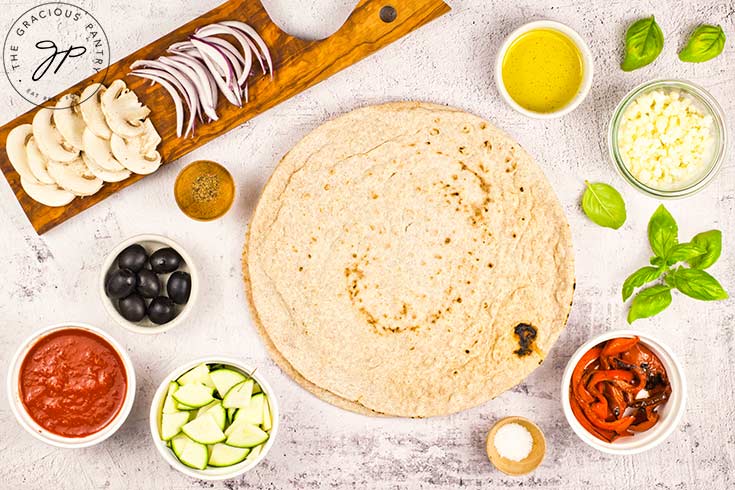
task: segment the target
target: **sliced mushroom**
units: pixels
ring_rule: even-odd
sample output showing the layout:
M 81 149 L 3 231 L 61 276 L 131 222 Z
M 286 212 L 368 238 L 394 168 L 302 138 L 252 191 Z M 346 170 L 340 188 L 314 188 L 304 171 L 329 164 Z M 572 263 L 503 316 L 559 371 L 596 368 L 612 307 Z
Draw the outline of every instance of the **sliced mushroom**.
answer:
M 99 167 L 105 170 L 113 172 L 125 171 L 125 167 L 116 160 L 112 153 L 109 140 L 94 135 L 88 127 L 84 132 L 83 137 L 83 153 Z
M 26 152 L 28 165 L 32 174 L 40 183 L 50 185 L 55 185 L 54 179 L 48 174 L 47 167 L 47 158 L 42 153 L 38 147 L 33 136 L 31 136 L 26 145 Z
M 39 148 L 48 159 L 60 162 L 69 162 L 79 157 L 79 150 L 64 139 L 61 134 L 52 122 L 53 110 L 48 108 L 40 108 L 34 117 L 32 126 L 34 138 Z
M 50 207 L 58 207 L 67 205 L 76 197 L 72 192 L 62 189 L 55 185 L 42 184 L 35 181 L 28 180 L 21 176 L 21 186 L 29 197 L 40 203 Z
M 82 134 L 86 126 L 81 114 L 80 103 L 80 98 L 75 94 L 67 94 L 59 99 L 53 112 L 53 121 L 56 127 L 63 138 L 76 148 L 82 148 Z
M 101 96 L 101 106 L 108 125 L 114 134 L 124 138 L 132 138 L 138 136 L 144 131 L 143 120 L 149 115 L 150 111 L 148 108 L 140 103 L 136 94 L 128 89 L 122 80 L 115 80 Z
M 87 153 L 83 152 L 82 155 L 82 159 L 91 173 L 98 178 L 105 182 L 118 182 L 126 179 L 131 175 L 130 171 L 121 166 L 122 170 L 116 171 L 111 171 L 97 164 L 94 160 L 89 157 Z
M 125 139 L 115 134 L 111 137 L 110 143 L 112 152 L 116 159 L 124 166 L 131 171 L 137 174 L 149 174 L 157 170 L 161 164 L 161 157 L 156 148 L 161 141 L 160 136 L 148 118 L 143 125 L 144 131 L 140 136 L 133 138 Z
M 80 97 L 81 101 L 80 107 L 82 116 L 87 128 L 91 130 L 93 134 L 101 138 L 110 139 L 112 133 L 107 123 L 101 107 L 100 99 L 107 89 L 103 84 L 95 83 L 85 88 Z
M 37 180 L 31 171 L 29 167 L 26 151 L 26 145 L 28 140 L 33 136 L 31 124 L 23 124 L 12 129 L 8 134 L 6 141 L 6 153 L 11 164 L 17 173 L 23 178 L 32 182 Z
M 91 172 L 87 167 L 82 158 L 77 158 L 71 162 L 63 163 L 49 160 L 48 165 L 48 172 L 60 187 L 78 196 L 87 196 L 95 194 L 103 186 L 103 181 L 95 176 Z

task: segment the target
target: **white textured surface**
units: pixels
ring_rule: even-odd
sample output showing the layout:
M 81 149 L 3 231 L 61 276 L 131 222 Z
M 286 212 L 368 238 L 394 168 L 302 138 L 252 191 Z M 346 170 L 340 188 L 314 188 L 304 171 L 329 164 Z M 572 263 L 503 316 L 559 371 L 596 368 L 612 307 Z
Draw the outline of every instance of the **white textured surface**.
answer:
M 587 447 L 570 431 L 559 405 L 559 380 L 568 357 L 591 334 L 626 326 L 618 288 L 627 274 L 648 260 L 644 226 L 658 203 L 633 191 L 615 174 L 607 155 L 605 132 L 614 105 L 634 85 L 654 77 L 682 77 L 709 88 L 730 116 L 734 110 L 735 2 L 583 0 L 455 0 L 450 14 L 203 148 L 39 238 L 34 233 L 4 181 L 0 185 L 0 247 L 3 257 L 0 286 L 0 365 L 6 369 L 11 353 L 33 329 L 49 323 L 74 319 L 100 325 L 126 346 L 137 368 L 139 389 L 133 412 L 121 430 L 104 444 L 87 450 L 67 451 L 46 447 L 22 431 L 10 414 L 4 392 L 0 404 L 0 486 L 7 488 L 341 488 L 488 488 L 531 487 L 579 490 L 610 488 L 722 489 L 735 487 L 735 433 L 732 420 L 735 342 L 733 301 L 705 304 L 677 295 L 671 308 L 658 317 L 635 326 L 665 339 L 684 362 L 689 380 L 689 401 L 684 422 L 661 447 L 636 457 L 607 457 Z M 280 372 L 270 360 L 250 322 L 242 292 L 239 258 L 247 222 L 260 190 L 279 158 L 301 137 L 329 117 L 361 105 L 397 99 L 421 99 L 455 106 L 480 114 L 516 137 L 545 170 L 565 207 L 575 238 L 578 286 L 569 325 L 545 363 L 526 382 L 481 407 L 448 417 L 426 420 L 369 419 L 333 408 L 308 394 Z M 182 362 L 206 354 L 234 355 L 261 367 L 278 392 L 283 414 L 281 434 L 267 460 L 251 473 L 233 481 L 213 484 L 187 479 L 168 467 L 151 445 L 147 422 L 150 399 L 163 376 Z M 187 323 L 153 339 L 126 332 L 107 317 L 97 295 L 98 270 L 108 250 L 126 237 L 143 232 L 163 233 L 184 244 L 197 259 L 203 276 L 200 304 Z M 591 95 L 577 111 L 559 121 L 533 121 L 516 115 L 499 100 L 491 73 L 496 49 L 503 37 L 524 21 L 546 18 L 567 22 L 589 41 L 595 57 L 595 79 Z M 114 59 L 144 44 L 215 5 L 206 0 L 74 0 L 94 13 L 109 34 Z M 725 252 L 712 272 L 734 293 L 735 168 L 728 161 L 716 181 L 698 196 L 666 204 L 679 222 L 683 239 L 710 227 L 724 230 Z M 179 212 L 172 197 L 173 180 L 183 164 L 200 157 L 220 161 L 232 171 L 239 185 L 236 205 L 222 220 L 207 224 L 190 221 Z M 549 451 L 541 467 L 531 476 L 512 478 L 495 471 L 484 455 L 485 434 L 495 419 L 518 414 L 536 421 L 546 433 Z M 268 0 L 270 12 L 293 31 L 319 38 L 336 29 L 350 9 L 349 0 Z M 626 75 L 618 67 L 624 30 L 631 19 L 655 13 L 667 38 L 663 54 L 653 66 Z M 584 179 L 608 181 L 621 190 L 628 204 L 629 220 L 618 232 L 596 227 L 587 221 L 578 207 Z M 729 37 L 724 56 L 702 65 L 682 64 L 675 53 L 698 22 L 722 23 Z M 1 77 L 0 106 L 3 123 L 29 108 Z M 14 18 L 37 2 L 1 1 L 0 33 L 5 33 Z

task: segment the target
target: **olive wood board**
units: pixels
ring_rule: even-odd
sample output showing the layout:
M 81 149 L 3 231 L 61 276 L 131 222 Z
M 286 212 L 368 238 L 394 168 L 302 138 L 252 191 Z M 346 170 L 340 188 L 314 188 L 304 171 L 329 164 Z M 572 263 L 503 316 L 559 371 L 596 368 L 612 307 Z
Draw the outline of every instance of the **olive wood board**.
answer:
M 164 162 L 170 163 L 219 136 L 239 126 L 259 114 L 320 82 L 449 11 L 450 7 L 441 0 L 361 0 L 338 31 L 326 39 L 315 41 L 306 41 L 287 34 L 274 24 L 259 0 L 230 0 L 112 64 L 106 72 L 101 71 L 69 88 L 55 98 L 70 92 L 79 93 L 91 82 L 111 83 L 114 79 L 122 79 L 151 110 L 150 118 L 163 139 L 158 148 Z M 165 89 L 144 79 L 128 75 L 131 63 L 140 59 L 154 59 L 165 54 L 171 44 L 184 40 L 201 26 L 224 20 L 238 20 L 248 23 L 259 33 L 269 47 L 274 66 L 274 78 L 259 73 L 249 78 L 249 101 L 241 108 L 232 105 L 221 95 L 217 110 L 220 119 L 198 127 L 193 138 L 176 137 L 176 121 L 174 105 Z M 105 184 L 99 192 L 92 196 L 74 199 L 68 206 L 48 207 L 33 200 L 22 189 L 19 176 L 8 161 L 5 144 L 8 132 L 18 125 L 31 122 L 36 112 L 36 107 L 0 128 L 0 168 L 36 232 L 42 234 L 122 189 L 142 179 L 145 175 L 133 175 L 122 182 Z M 396 16 L 389 16 L 389 7 L 394 7 Z

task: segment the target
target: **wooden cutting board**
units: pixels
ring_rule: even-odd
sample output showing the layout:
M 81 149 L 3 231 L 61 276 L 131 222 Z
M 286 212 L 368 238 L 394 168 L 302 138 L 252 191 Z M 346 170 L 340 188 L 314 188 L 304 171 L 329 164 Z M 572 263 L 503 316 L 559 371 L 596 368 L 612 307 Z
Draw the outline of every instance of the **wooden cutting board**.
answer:
M 361 0 L 342 27 L 329 38 L 319 41 L 305 41 L 286 34 L 272 22 L 259 0 L 230 0 L 111 65 L 106 76 L 101 72 L 71 87 L 58 96 L 71 92 L 79 93 L 90 83 L 97 81 L 108 83 L 116 79 L 122 79 L 152 111 L 150 117 L 163 140 L 158 149 L 164 162 L 172 162 L 219 136 L 241 125 L 255 116 L 303 91 L 449 11 L 450 7 L 441 0 Z M 219 120 L 198 127 L 194 138 L 177 138 L 174 107 L 169 95 L 159 84 L 151 85 L 145 80 L 127 75 L 131 63 L 140 59 L 154 59 L 164 54 L 172 43 L 184 40 L 199 27 L 223 20 L 238 20 L 248 23 L 258 31 L 269 47 L 274 65 L 275 76 L 272 81 L 268 76 L 257 75 L 249 79 L 249 102 L 241 108 L 231 105 L 221 96 L 218 108 Z M 36 112 L 35 108 L 0 128 L 0 167 L 32 225 L 39 234 L 43 233 L 146 176 L 135 175 L 119 183 L 106 183 L 98 193 L 90 197 L 76 198 L 67 206 L 54 208 L 45 206 L 31 199 L 22 189 L 19 176 L 9 163 L 5 149 L 5 143 L 9 130 L 21 124 L 31 122 Z M 390 6 L 395 10 L 395 16 L 391 16 Z

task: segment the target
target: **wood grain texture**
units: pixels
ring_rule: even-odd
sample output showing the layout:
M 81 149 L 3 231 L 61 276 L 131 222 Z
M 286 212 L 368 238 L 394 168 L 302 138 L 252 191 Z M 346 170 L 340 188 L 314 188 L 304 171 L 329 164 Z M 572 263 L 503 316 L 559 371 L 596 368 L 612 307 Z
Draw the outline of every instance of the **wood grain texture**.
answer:
M 151 119 L 163 139 L 159 148 L 163 161 L 170 163 L 219 136 L 239 126 L 261 113 L 320 82 L 450 10 L 442 0 L 393 0 L 389 3 L 397 10 L 397 18 L 389 23 L 380 20 L 380 9 L 387 4 L 382 0 L 361 0 L 343 26 L 332 36 L 320 41 L 305 41 L 286 34 L 273 23 L 259 0 L 230 0 L 111 65 L 108 70 L 87 78 L 56 97 L 70 92 L 79 93 L 91 82 L 109 82 L 121 78 L 151 110 Z M 240 20 L 248 23 L 258 31 L 270 48 L 275 74 L 273 78 L 261 74 L 250 78 L 249 102 L 241 108 L 232 105 L 221 96 L 218 107 L 219 120 L 198 127 L 193 138 L 176 137 L 175 111 L 170 96 L 159 84 L 152 85 L 146 80 L 128 75 L 130 63 L 140 59 L 154 59 L 165 54 L 168 47 L 175 42 L 184 40 L 199 27 L 222 20 Z M 134 175 L 122 182 L 108 183 L 95 195 L 83 198 L 76 198 L 67 206 L 54 208 L 43 205 L 30 198 L 21 187 L 19 177 L 8 160 L 4 145 L 8 132 L 18 125 L 31 122 L 37 110 L 33 109 L 0 128 L 0 167 L 35 230 L 41 234 L 103 200 L 118 191 L 142 179 L 145 175 Z

